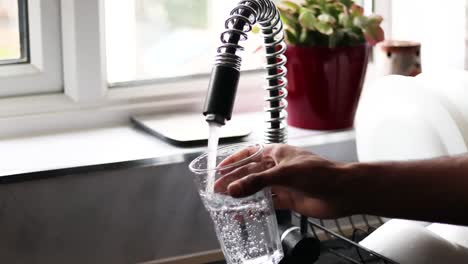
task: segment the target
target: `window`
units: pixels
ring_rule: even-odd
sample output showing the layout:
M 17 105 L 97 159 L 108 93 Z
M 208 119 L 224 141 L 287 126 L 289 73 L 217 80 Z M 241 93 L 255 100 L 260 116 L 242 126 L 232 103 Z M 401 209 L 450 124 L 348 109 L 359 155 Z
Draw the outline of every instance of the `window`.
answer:
M 210 73 L 216 50 L 220 43 L 219 37 L 224 28 L 224 22 L 239 0 L 139 0 L 135 1 L 131 0 L 118 1 L 106 0 L 106 29 L 108 82 L 113 83 L 147 79 L 162 79 Z M 248 70 L 261 68 L 263 64 L 263 52 L 257 52 L 262 43 L 261 34 L 250 34 L 249 40 L 241 43 L 245 48 L 243 59 L 242 70 Z
M 25 1 L 9 0 L 0 0 L 0 36 L 2 36 L 0 39 L 0 64 L 6 64 L 27 62 L 29 59 L 28 49 L 26 9 L 27 9 Z
M 140 80 L 149 80 L 171 78 L 210 73 L 216 49 L 220 44 L 219 35 L 224 29 L 224 23 L 230 12 L 240 0 L 139 0 L 135 1 L 131 0 L 116 1 L 105 0 L 106 16 L 106 34 L 107 68 L 108 81 L 112 84 Z M 261 34 L 250 34 L 249 40 L 241 43 L 246 49 L 243 54 L 242 70 L 249 70 L 261 68 L 264 61 L 263 52 L 257 51 L 262 44 Z M 357 2 L 365 7 L 368 12 L 372 12 L 373 0 L 361 0 Z
M 0 0 L 0 98 L 16 96 L 56 92 L 62 91 L 61 45 L 60 18 L 59 14 L 60 10 L 59 0 L 50 0 L 46 1 L 40 0 Z
M 396 39 L 417 41 L 422 44 L 421 57 L 423 71 L 432 68 L 448 67 L 461 69 L 465 68 L 466 45 L 467 19 L 466 1 L 452 1 L 450 5 L 438 5 L 428 1 L 420 0 L 404 1 L 406 0 L 392 0 L 393 17 L 392 30 L 392 37 Z M 425 11 L 415 14 L 415 10 L 419 10 L 422 6 Z
M 220 34 L 224 29 L 225 21 L 239 0 L 75 0 L 0 0 L 0 128 L 0 137 L 68 129 L 128 123 L 128 117 L 137 114 L 158 113 L 164 111 L 176 111 L 199 110 L 203 102 L 217 48 L 220 44 Z M 240 79 L 239 92 L 250 97 L 259 96 L 259 110 L 264 93 L 262 88 L 264 73 L 256 70 L 263 68 L 265 58 L 261 49 L 263 40 L 261 34 L 250 33 L 249 40 L 241 43 L 246 49 L 241 54 L 243 59 L 242 70 L 249 72 Z M 361 0 L 368 11 L 376 8 L 379 14 L 388 1 Z

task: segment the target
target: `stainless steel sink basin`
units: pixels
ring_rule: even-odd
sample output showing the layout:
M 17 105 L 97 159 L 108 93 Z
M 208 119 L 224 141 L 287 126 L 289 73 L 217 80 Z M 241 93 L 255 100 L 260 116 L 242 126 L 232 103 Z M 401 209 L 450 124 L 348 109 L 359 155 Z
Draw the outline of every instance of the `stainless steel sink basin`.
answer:
M 7 180 L 3 179 L 0 189 L 0 257 L 3 263 L 114 263 L 136 263 L 214 250 L 219 248 L 210 220 L 201 203 L 192 182 L 192 176 L 187 167 L 189 162 L 198 154 L 181 156 L 172 163 L 169 158 L 159 164 L 153 160 L 108 165 L 13 176 Z M 313 150 L 329 158 L 344 161 L 357 160 L 354 141 L 345 142 L 314 147 Z

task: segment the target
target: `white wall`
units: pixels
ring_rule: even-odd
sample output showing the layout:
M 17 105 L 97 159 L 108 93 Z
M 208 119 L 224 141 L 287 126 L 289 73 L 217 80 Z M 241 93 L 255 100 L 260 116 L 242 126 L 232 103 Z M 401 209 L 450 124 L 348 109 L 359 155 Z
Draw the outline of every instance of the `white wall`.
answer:
M 426 69 L 442 67 L 453 67 L 463 69 L 465 65 L 465 43 L 466 21 L 465 0 L 435 1 L 437 0 L 392 0 L 392 39 L 413 40 L 422 42 L 422 58 L 423 70 Z

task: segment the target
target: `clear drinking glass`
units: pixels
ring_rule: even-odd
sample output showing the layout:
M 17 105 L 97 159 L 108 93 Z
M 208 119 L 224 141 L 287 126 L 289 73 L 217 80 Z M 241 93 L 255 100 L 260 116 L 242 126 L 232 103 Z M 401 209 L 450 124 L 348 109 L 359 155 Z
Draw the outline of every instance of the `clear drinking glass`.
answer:
M 257 162 L 262 160 L 263 146 L 258 144 L 251 145 L 245 144 L 238 144 L 219 148 L 217 155 L 217 165 L 226 158 L 244 149 L 249 148 L 253 154 L 242 160 L 224 167 L 218 167 L 213 170 L 207 170 L 208 158 L 208 153 L 205 153 L 190 163 L 190 169 L 195 175 L 195 181 L 200 195 L 205 207 L 209 212 L 214 223 L 217 236 L 228 264 L 277 264 L 283 256 L 276 218 L 271 196 L 270 189 L 265 189 L 249 197 L 240 199 L 236 199 L 221 193 L 207 192 L 207 187 L 210 183 L 209 177 L 214 174 L 214 178 L 218 179 L 227 173 L 252 162 Z

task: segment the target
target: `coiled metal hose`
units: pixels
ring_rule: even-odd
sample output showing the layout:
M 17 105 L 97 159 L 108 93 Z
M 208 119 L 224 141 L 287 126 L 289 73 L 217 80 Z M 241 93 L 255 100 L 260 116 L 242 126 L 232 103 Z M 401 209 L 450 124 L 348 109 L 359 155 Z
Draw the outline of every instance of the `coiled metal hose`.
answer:
M 266 125 L 264 139 L 266 144 L 273 143 L 287 143 L 287 126 L 285 122 L 287 115 L 286 109 L 287 107 L 287 82 L 286 75 L 287 71 L 285 65 L 287 60 L 284 54 L 286 50 L 286 45 L 284 41 L 283 26 L 279 12 L 274 3 L 270 0 L 242 0 L 232 11 L 225 23 L 226 30 L 221 34 L 221 40 L 222 44 L 218 49 L 218 54 L 215 60 L 215 65 L 219 65 L 236 69 L 240 71 L 242 59 L 236 52 L 245 50 L 238 42 L 248 40 L 248 33 L 252 30 L 254 25 L 258 23 L 263 35 L 267 62 L 266 66 L 267 74 L 266 79 L 268 84 L 264 87 L 269 94 L 264 98 L 267 103 L 264 110 L 268 115 L 265 121 Z

